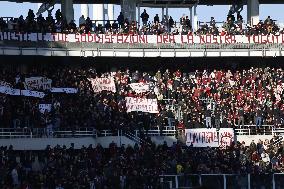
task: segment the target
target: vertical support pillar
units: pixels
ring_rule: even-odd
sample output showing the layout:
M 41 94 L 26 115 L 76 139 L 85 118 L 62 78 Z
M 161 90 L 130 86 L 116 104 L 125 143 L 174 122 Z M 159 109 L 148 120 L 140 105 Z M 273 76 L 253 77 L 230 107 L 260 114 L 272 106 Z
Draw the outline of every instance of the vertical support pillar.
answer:
M 194 14 L 194 18 L 193 31 L 197 31 L 199 27 L 198 21 L 197 10 L 197 4 L 195 4 L 194 7 L 194 12 L 193 10 Z
M 96 22 L 96 25 L 101 24 L 103 25 L 105 23 L 101 20 L 104 20 L 104 5 L 102 4 L 97 4 L 93 5 L 93 20 L 100 20 Z
M 227 175 L 223 175 L 223 189 L 227 189 L 226 176 Z
M 175 175 L 175 181 L 176 187 L 174 188 L 179 188 L 178 177 L 179 176 Z
M 88 17 L 89 17 L 89 5 L 87 4 L 81 4 L 81 15 L 84 15 L 85 19 Z
M 108 13 L 107 11 L 108 16 L 108 20 L 114 20 L 114 5 L 112 4 L 108 4 L 107 7 Z
M 189 12 L 190 18 L 190 24 L 192 28 L 193 31 L 193 20 L 192 7 L 190 7 L 189 10 L 190 14 Z
M 251 182 L 250 175 L 250 174 L 248 174 L 248 187 L 246 188 L 251 189 L 251 183 L 250 180 Z
M 140 19 L 141 21 L 140 14 L 141 16 L 140 9 L 140 4 L 137 4 L 137 13 L 138 11 L 137 15 L 138 14 L 137 18 L 138 24 L 139 27 L 140 25 Z
M 164 7 L 162 7 L 162 18 L 159 20 L 163 20 L 164 16 Z
M 248 24 L 253 25 L 257 25 L 259 22 L 259 0 L 248 0 L 247 5 L 247 20 Z
M 74 13 L 73 4 L 73 0 L 62 0 L 61 3 L 61 9 L 63 16 L 67 21 L 67 23 L 70 23 L 72 19 L 73 21 L 74 19 Z
M 134 0 L 121 0 L 121 11 L 123 14 L 125 19 L 126 17 L 130 22 L 132 21 L 136 21 L 136 1 Z
M 166 15 L 167 19 L 169 19 L 168 10 L 168 5 L 166 5 Z
M 273 174 L 272 187 L 272 189 L 273 189 L 277 188 L 275 186 L 275 174 Z

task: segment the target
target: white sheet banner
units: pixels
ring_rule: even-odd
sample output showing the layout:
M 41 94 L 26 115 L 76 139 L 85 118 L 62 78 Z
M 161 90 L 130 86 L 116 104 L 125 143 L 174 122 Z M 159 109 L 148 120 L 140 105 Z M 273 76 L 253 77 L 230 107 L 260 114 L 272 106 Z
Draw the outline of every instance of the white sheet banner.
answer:
M 224 148 L 224 149 L 232 144 L 233 141 L 234 143 L 234 130 L 231 128 L 220 128 L 219 133 L 219 147 Z
M 10 87 L 4 86 L 0 86 L 0 93 L 1 93 L 14 96 L 20 96 L 21 94 L 19 89 L 14 89 Z
M 37 91 L 25 90 L 21 90 L 21 95 L 24 96 L 33 97 L 44 98 L 45 94 L 42 92 Z
M 52 88 L 51 87 L 50 92 L 55 93 L 64 93 L 71 94 L 78 93 L 78 89 L 74 88 Z
M 35 42 L 42 41 L 49 42 L 47 41 L 62 42 L 75 42 L 79 43 L 83 42 L 92 43 L 113 43 L 136 44 L 175 44 L 173 43 L 182 44 L 284 44 L 284 34 L 274 35 L 210 35 L 212 34 L 204 35 L 173 35 L 169 34 L 159 35 L 132 35 L 110 34 L 75 34 L 53 33 L 27 33 L 5 32 L 0 32 L 0 41 L 31 41 Z
M 44 114 L 46 111 L 49 112 L 51 111 L 52 105 L 50 104 L 39 104 L 39 109 L 40 113 Z
M 30 78 L 25 78 L 25 88 L 29 90 L 33 90 L 35 89 L 40 90 L 38 89 L 45 90 L 49 90 L 51 88 L 52 80 L 44 77 L 28 77 Z
M 139 98 L 129 97 L 125 97 L 126 103 L 127 112 L 137 111 L 153 113 L 159 113 L 158 108 L 157 99 L 151 99 Z
M 150 90 L 149 84 L 141 83 L 132 83 L 128 85 L 131 87 L 132 91 L 133 90 L 137 93 L 144 93 L 149 91 L 149 88 Z
M 115 83 L 113 78 L 90 78 L 87 80 L 91 81 L 92 87 L 94 92 L 100 92 L 106 90 L 104 91 L 109 91 L 116 92 L 116 90 Z
M 186 136 L 186 143 L 189 147 L 192 143 L 193 147 L 218 147 L 218 137 L 216 128 L 209 129 L 203 128 L 199 128 L 201 129 L 187 129 L 185 130 Z

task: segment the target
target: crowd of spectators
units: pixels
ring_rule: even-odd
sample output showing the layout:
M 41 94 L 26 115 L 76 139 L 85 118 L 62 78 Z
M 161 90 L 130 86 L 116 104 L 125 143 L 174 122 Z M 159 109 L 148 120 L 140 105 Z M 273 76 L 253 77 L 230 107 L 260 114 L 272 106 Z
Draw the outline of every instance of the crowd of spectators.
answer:
M 52 87 L 72 87 L 80 89 L 77 94 L 47 93 L 43 99 L 30 97 L 0 94 L 0 127 L 13 128 L 33 128 L 37 127 L 42 128 L 49 126 L 56 128 L 68 128 L 75 129 L 81 127 L 95 128 L 99 130 L 106 129 L 116 130 L 121 129 L 165 129 L 165 126 L 177 126 L 182 129 L 187 128 L 216 128 L 242 128 L 246 125 L 256 125 L 259 129 L 263 124 L 278 127 L 283 126 L 284 112 L 283 96 L 284 92 L 284 72 L 281 68 L 259 67 L 234 71 L 228 70 L 206 70 L 193 72 L 177 70 L 153 70 L 149 72 L 138 70 L 130 70 L 126 68 L 115 69 L 107 71 L 97 71 L 95 66 L 75 66 L 62 67 L 58 66 L 37 68 L 32 66 L 23 73 L 13 70 L 3 69 L 0 76 L 0 80 L 11 84 L 13 88 L 24 89 L 25 77 L 40 76 L 52 79 Z M 125 97 L 138 97 L 158 100 L 159 113 L 126 112 Z M 113 77 L 115 82 L 117 92 L 105 91 L 95 93 L 88 78 Z M 140 83 L 149 84 L 150 88 L 147 92 L 137 93 L 128 85 L 132 83 Z M 38 104 L 52 104 L 51 112 L 40 113 Z
M 250 35 L 257 34 L 278 34 L 283 32 L 275 22 L 269 15 L 265 21 L 261 21 L 256 25 L 244 25 L 243 19 L 240 13 L 237 14 L 237 20 L 234 14 L 229 14 L 226 20 L 221 27 L 212 16 L 209 23 L 200 24 L 199 28 L 193 32 L 192 27 L 192 23 L 188 16 L 182 16 L 179 21 L 174 21 L 172 17 L 164 16 L 161 20 L 158 14 L 156 14 L 152 22 L 145 8 L 141 16 L 142 24 L 140 25 L 134 21 L 130 21 L 126 18 L 124 16 L 122 12 L 118 16 L 117 20 L 107 21 L 105 23 L 97 22 L 99 23 L 93 22 L 89 17 L 85 18 L 83 15 L 78 19 L 79 23 L 77 26 L 74 19 L 68 23 L 59 10 L 56 11 L 54 19 L 50 13 L 45 19 L 41 14 L 36 18 L 32 10 L 29 10 L 27 18 L 21 16 L 18 18 L 11 18 L 7 21 L 0 17 L 0 31 L 32 32 L 47 33 L 63 32 L 64 33 L 94 33 L 101 34 L 105 33 L 112 34 L 145 34 L 149 35 L 172 34 L 176 35 L 181 34 L 185 35 L 188 34 L 205 34 L 222 35 L 229 34 L 233 35 L 244 34 Z
M 69 147 L 58 145 L 52 149 L 49 145 L 45 150 L 39 151 L 14 151 L 12 146 L 8 147 L 0 147 L 0 187 L 3 189 L 17 189 L 21 188 L 38 189 L 117 189 L 167 189 L 167 178 L 162 175 L 179 175 L 179 186 L 194 187 L 198 188 L 209 189 L 214 185 L 215 189 L 223 188 L 223 177 L 203 177 L 202 187 L 195 187 L 199 185 L 199 177 L 186 176 L 190 174 L 234 174 L 238 175 L 227 180 L 227 184 L 233 188 L 247 188 L 247 179 L 246 174 L 251 174 L 251 188 L 271 187 L 272 177 L 264 174 L 278 173 L 282 173 L 284 169 L 284 157 L 283 144 L 277 142 L 277 136 L 270 141 L 269 140 L 253 142 L 247 147 L 244 142 L 233 144 L 226 149 L 218 148 L 197 148 L 185 146 L 178 142 L 169 147 L 166 143 L 157 146 L 150 141 L 146 144 L 132 146 L 124 146 L 118 147 L 114 142 L 109 145 L 109 148 L 104 148 L 99 144 L 95 147 L 91 146 L 78 149 L 74 149 L 74 143 Z M 276 179 L 276 186 L 283 186 L 283 178 Z

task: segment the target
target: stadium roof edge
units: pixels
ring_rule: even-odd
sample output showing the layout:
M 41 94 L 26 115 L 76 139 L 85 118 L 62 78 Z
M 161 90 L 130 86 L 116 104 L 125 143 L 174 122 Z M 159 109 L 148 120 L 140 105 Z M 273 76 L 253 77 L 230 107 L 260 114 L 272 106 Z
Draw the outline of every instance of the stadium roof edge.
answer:
M 178 7 L 180 4 L 180 7 L 184 7 L 184 6 L 192 4 L 193 0 L 154 0 L 150 1 L 147 1 L 147 6 L 153 5 L 154 6 L 162 5 L 166 5 L 168 4 L 169 6 Z M 227 5 L 232 4 L 232 0 L 199 0 L 199 5 Z M 74 0 L 74 3 L 77 4 L 84 4 L 88 3 L 89 4 L 102 4 L 107 2 L 104 0 Z M 283 0 L 274 0 L 273 2 L 270 0 L 259 0 L 259 3 L 262 4 L 284 4 Z M 42 3 L 45 1 L 41 0 L 9 0 L 7 1 L 21 3 L 25 2 L 38 3 Z M 108 3 L 111 4 L 120 4 L 120 0 L 108 0 Z M 61 1 L 59 0 L 58 3 L 61 3 Z

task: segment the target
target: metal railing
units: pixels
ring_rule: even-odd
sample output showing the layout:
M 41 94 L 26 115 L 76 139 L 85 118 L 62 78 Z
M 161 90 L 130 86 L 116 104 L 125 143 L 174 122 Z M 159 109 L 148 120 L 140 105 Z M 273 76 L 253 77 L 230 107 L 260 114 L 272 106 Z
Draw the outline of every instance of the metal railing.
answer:
M 101 130 L 99 131 L 93 128 L 61 128 L 57 129 L 39 128 L 0 128 L 0 138 L 43 138 L 47 137 L 54 138 L 58 138 L 81 137 L 97 137 L 116 136 L 120 136 L 120 130 Z M 173 126 L 166 126 L 162 131 L 158 128 L 154 128 L 153 130 L 147 130 L 149 131 L 143 130 L 142 132 L 149 136 L 161 136 L 159 135 L 168 136 L 175 136 L 176 132 L 175 127 Z M 134 130 L 133 131 L 132 135 L 137 139 L 139 139 L 141 132 L 142 131 Z
M 283 189 L 284 183 L 284 173 L 275 173 L 273 174 L 215 174 L 196 174 L 164 175 L 160 175 L 160 182 L 165 189 L 176 189 L 181 188 L 188 189 L 201 188 L 228 189 Z

